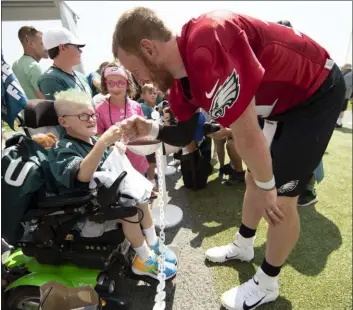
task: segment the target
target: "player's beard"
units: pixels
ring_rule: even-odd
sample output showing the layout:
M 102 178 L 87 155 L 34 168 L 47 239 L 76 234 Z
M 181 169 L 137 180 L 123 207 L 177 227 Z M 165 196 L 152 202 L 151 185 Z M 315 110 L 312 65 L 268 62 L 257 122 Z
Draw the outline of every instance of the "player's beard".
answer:
M 166 68 L 165 66 L 158 66 L 150 61 L 144 57 L 143 56 L 143 60 L 145 65 L 148 69 L 150 74 L 150 82 L 152 82 L 160 91 L 165 92 L 169 89 L 170 89 L 174 82 L 174 78 Z

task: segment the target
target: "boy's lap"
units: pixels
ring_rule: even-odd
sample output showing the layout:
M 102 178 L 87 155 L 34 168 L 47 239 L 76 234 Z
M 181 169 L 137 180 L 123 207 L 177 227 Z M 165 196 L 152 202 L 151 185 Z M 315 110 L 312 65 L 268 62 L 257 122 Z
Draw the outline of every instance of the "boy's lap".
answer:
M 80 228 L 82 237 L 91 238 L 99 237 L 101 236 L 106 232 L 117 229 L 117 225 L 119 224 L 119 220 L 113 220 L 105 221 L 102 223 L 97 223 L 92 221 L 86 220 L 86 221 L 82 223 L 82 222 L 78 224 Z

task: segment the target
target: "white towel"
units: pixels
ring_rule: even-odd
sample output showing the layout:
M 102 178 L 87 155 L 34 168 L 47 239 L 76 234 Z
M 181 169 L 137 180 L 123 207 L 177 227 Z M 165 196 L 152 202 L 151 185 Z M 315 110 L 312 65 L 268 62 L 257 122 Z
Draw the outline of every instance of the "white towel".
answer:
M 126 176 L 121 183 L 119 187 L 119 192 L 130 196 L 137 200 L 138 203 L 142 203 L 149 199 L 152 191 L 153 186 L 151 182 L 150 182 L 136 170 L 134 169 L 126 155 L 119 152 L 115 147 L 111 153 L 105 161 L 102 166 L 103 171 L 96 171 L 94 174 L 89 186 L 92 189 L 96 188 L 97 184 L 93 179 L 98 178 L 105 186 L 110 187 L 123 171 L 127 172 Z

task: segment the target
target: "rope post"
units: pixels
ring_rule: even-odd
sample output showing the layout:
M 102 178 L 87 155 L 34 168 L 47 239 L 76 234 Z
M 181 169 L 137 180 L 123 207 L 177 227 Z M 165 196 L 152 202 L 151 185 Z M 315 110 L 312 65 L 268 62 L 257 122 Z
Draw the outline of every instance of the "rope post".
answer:
M 163 166 L 162 162 L 163 152 L 163 147 L 161 142 L 159 147 L 156 153 L 156 162 L 158 171 L 159 193 L 159 200 L 158 204 L 159 208 L 160 230 L 160 234 L 159 238 L 160 240 L 160 244 L 161 260 L 158 267 L 159 272 L 157 278 L 159 281 L 157 288 L 157 293 L 155 297 L 155 304 L 152 310 L 164 310 L 166 306 L 165 298 L 167 293 L 164 291 L 165 287 L 165 282 L 166 276 L 164 272 L 165 268 L 165 238 L 164 227 L 165 229 L 164 220 L 164 196 L 165 180 L 163 172 Z

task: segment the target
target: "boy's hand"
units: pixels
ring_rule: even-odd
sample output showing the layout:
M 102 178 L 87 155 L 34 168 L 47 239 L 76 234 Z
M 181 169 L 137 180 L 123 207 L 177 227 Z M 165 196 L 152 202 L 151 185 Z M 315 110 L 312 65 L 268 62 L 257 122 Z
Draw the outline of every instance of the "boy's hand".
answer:
M 101 141 L 107 146 L 108 146 L 115 143 L 117 141 L 121 139 L 122 135 L 121 131 L 119 126 L 115 125 L 112 125 L 108 130 L 103 133 L 99 139 Z
M 152 127 L 153 120 L 147 120 L 144 118 L 138 115 L 134 115 L 124 120 L 120 123 L 120 128 L 121 128 L 124 135 L 124 137 L 128 138 L 130 141 L 134 140 L 138 138 L 142 138 L 146 137 L 150 134 Z

